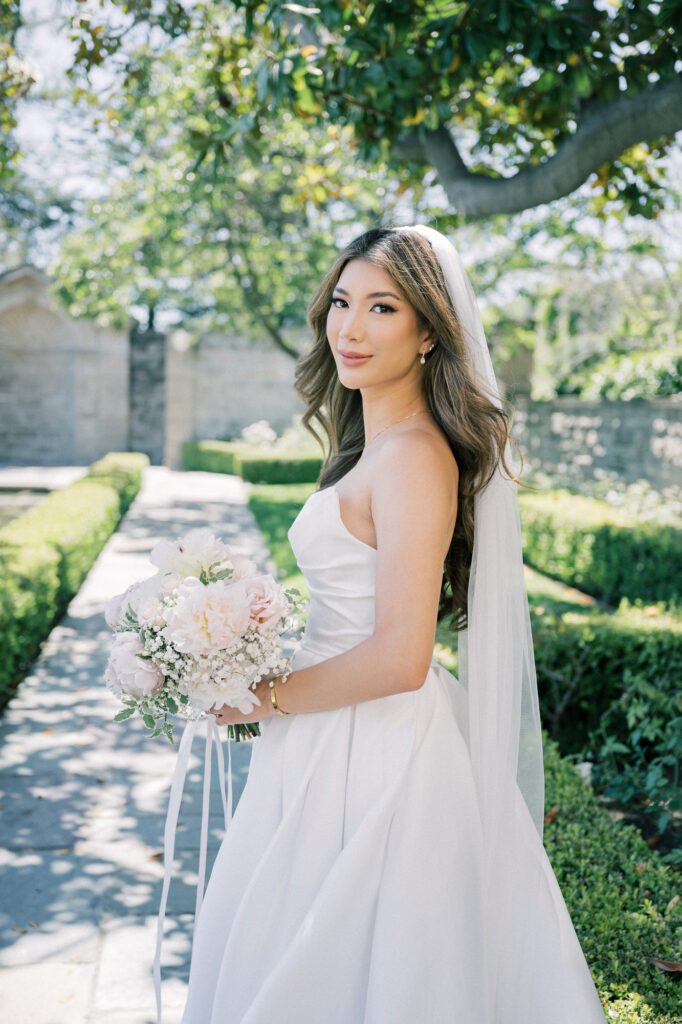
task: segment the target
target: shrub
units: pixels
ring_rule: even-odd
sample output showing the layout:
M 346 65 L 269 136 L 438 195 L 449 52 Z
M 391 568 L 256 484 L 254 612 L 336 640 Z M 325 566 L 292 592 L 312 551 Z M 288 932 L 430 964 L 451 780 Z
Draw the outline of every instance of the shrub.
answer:
M 59 573 L 60 555 L 53 546 L 37 543 L 23 550 L 8 542 L 0 533 L 0 636 L 2 640 L 3 655 L 0 661 L 0 706 L 3 702 L 3 693 L 24 673 L 58 612 L 60 584 Z
M 187 469 L 239 474 L 245 481 L 256 483 L 277 484 L 315 483 L 318 479 L 322 463 L 321 457 L 307 452 L 277 450 L 267 451 L 235 442 L 219 441 L 201 441 L 183 444 L 183 466 Z
M 141 486 L 143 469 L 150 463 L 148 457 L 142 453 L 132 452 L 111 452 L 96 462 L 89 469 L 88 478 L 111 484 L 116 490 L 119 496 L 120 514 L 122 517 L 130 506 Z
M 235 456 L 236 470 L 244 480 L 255 483 L 280 484 L 314 483 L 318 479 L 322 464 L 322 458 L 315 455 L 298 453 L 248 454 L 242 451 Z
M 553 613 L 531 602 L 535 655 L 542 720 L 564 751 L 594 762 L 593 784 L 609 798 L 621 800 L 655 820 L 659 832 L 669 826 L 671 811 L 682 809 L 678 772 L 682 757 L 682 699 L 679 692 L 682 675 L 682 621 L 679 616 L 664 611 L 662 606 L 633 606 L 625 599 L 613 614 L 592 610 Z
M 595 353 L 576 367 L 557 385 L 557 394 L 578 394 L 585 399 L 606 398 L 612 400 L 630 400 L 641 398 L 677 395 L 682 389 L 682 349 L 667 346 L 664 348 L 640 351 L 612 351 L 605 356 Z
M 59 582 L 58 603 L 63 604 L 77 591 L 94 560 L 108 537 L 114 530 L 120 518 L 119 496 L 113 485 L 86 478 L 49 496 L 46 501 L 23 516 L 10 522 L 2 532 L 3 540 L 17 548 L 26 549 L 47 544 L 59 553 Z
M 679 1010 L 679 990 L 674 977 L 655 969 L 648 957 L 677 961 L 682 940 L 682 900 L 679 896 L 680 879 L 671 868 L 667 867 L 632 826 L 612 821 L 570 763 L 560 757 L 555 743 L 545 742 L 546 811 L 557 811 L 544 828 L 544 845 L 567 904 L 582 947 L 599 990 L 614 1022 L 646 1024 L 671 1024 Z
M 182 458 L 184 469 L 233 474 L 237 471 L 234 465 L 234 455 L 237 446 L 230 442 L 214 440 L 206 440 L 195 442 L 187 442 L 182 445 Z
M 604 502 L 558 490 L 543 494 L 519 494 L 521 525 L 525 559 L 536 568 L 615 605 L 623 596 L 633 600 L 678 602 L 682 592 L 682 532 L 674 526 L 648 522 L 629 524 L 624 517 Z
M 48 496 L 46 500 L 0 530 L 0 628 L 4 655 L 0 665 L 0 694 L 9 689 L 25 670 L 54 621 L 78 589 L 98 554 L 140 486 L 142 467 L 148 463 L 147 457 L 136 453 L 113 453 L 93 466 L 85 478 Z

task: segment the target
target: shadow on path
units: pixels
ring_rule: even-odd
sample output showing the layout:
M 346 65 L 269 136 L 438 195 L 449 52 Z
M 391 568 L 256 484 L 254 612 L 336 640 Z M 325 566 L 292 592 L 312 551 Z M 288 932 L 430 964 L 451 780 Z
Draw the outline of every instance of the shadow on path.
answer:
M 0 885 L 3 895 L 0 919 L 0 1021 L 15 1024 L 144 1024 L 155 1020 L 151 974 L 162 873 L 163 826 L 176 749 L 163 738 L 149 739 L 141 721 L 112 722 L 120 705 L 101 682 L 112 638 L 102 616 L 105 600 L 155 571 L 147 558 L 157 539 L 175 537 L 191 527 L 209 526 L 242 553 L 271 569 L 262 539 L 247 504 L 244 484 L 236 477 L 202 473 L 179 473 L 155 466 L 146 471 L 143 488 L 115 535 L 111 538 L 61 622 L 53 630 L 32 670 L 12 699 L 0 724 L 0 797 L 3 825 L 0 852 Z M 178 1024 L 188 971 L 197 868 L 204 728 L 199 729 L 180 813 L 163 956 L 164 1024 Z M 251 744 L 232 744 L 234 797 L 239 798 L 248 772 Z M 220 796 L 214 786 L 209 844 L 209 868 L 222 836 Z

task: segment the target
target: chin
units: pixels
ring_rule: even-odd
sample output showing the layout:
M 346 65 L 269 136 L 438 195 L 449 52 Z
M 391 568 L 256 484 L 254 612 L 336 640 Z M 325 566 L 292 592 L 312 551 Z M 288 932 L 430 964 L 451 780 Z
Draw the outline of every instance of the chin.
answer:
M 348 379 L 348 375 L 338 374 L 339 381 L 343 387 L 344 387 L 348 390 L 356 390 L 362 387 L 364 383 L 352 379 Z
M 337 364 L 337 373 L 340 383 L 348 389 L 355 390 L 366 385 L 367 381 L 367 375 L 359 372 L 360 368 L 353 369 L 346 366 Z

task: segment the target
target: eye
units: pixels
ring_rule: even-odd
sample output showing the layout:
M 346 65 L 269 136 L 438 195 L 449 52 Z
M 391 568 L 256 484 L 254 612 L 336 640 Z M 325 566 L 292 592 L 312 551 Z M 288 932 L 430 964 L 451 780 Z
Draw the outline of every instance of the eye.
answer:
M 345 300 L 340 297 L 333 297 L 331 300 L 331 306 L 335 308 L 342 308 L 342 306 L 338 306 L 337 303 L 343 303 L 345 306 Z
M 376 303 L 373 308 L 378 308 L 382 311 L 395 312 L 395 308 L 387 304 L 383 303 Z

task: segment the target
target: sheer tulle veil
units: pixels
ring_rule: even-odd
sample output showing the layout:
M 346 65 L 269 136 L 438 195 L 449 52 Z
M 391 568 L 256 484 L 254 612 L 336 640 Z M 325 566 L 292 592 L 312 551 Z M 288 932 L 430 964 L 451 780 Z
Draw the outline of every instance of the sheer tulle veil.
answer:
M 534 894 L 520 891 L 523 866 L 515 860 L 521 856 L 520 832 L 527 823 L 522 816 L 529 814 L 541 838 L 543 833 L 544 785 L 542 741 L 532 637 L 523 565 L 517 484 L 504 473 L 501 462 L 487 486 L 474 497 L 474 545 L 468 593 L 468 628 L 458 634 L 459 680 L 467 690 L 469 746 L 481 813 L 485 856 L 484 871 L 485 933 L 489 943 L 490 991 L 510 991 L 524 984 L 522 970 L 513 978 L 506 977 L 510 963 L 517 962 L 533 941 L 532 935 L 523 936 L 523 922 Z M 502 404 L 475 295 L 456 248 L 444 235 L 429 227 L 418 225 L 400 229 L 425 236 L 437 256 L 475 371 L 489 398 L 498 406 Z M 512 957 L 508 945 L 511 938 L 520 944 Z M 507 465 L 512 465 L 509 440 L 505 450 Z

